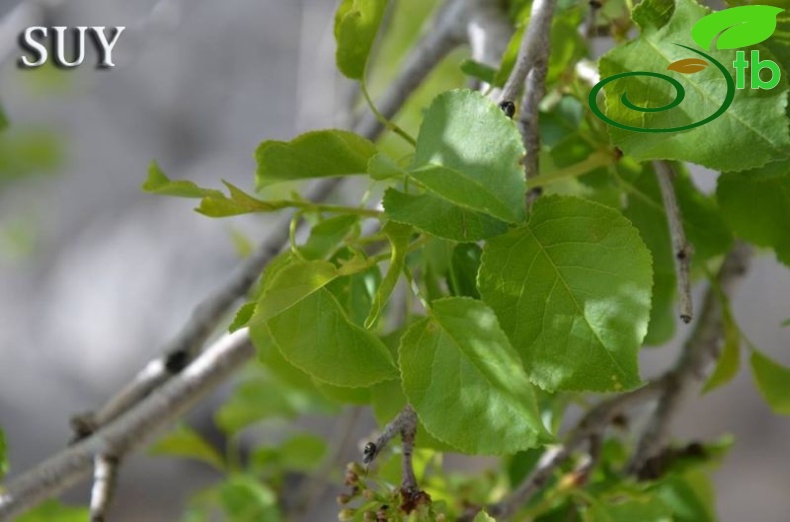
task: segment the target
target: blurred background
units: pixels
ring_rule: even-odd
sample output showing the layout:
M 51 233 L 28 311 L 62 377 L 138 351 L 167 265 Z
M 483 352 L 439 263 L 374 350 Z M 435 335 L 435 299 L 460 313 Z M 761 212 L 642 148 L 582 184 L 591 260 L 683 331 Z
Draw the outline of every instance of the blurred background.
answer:
M 183 324 L 196 304 L 223 281 L 239 259 L 238 236 L 258 241 L 277 221 L 275 216 L 215 221 L 191 212 L 194 201 L 145 195 L 140 189 L 150 160 L 156 159 L 168 175 L 215 187 L 224 178 L 243 188 L 252 189 L 255 147 L 264 139 L 288 139 L 305 130 L 339 125 L 349 86 L 334 75 L 333 0 L 123 1 L 119 0 L 1 1 L 0 6 L 0 103 L 11 123 L 0 148 L 14 151 L 15 162 L 0 169 L 0 424 L 8 439 L 12 477 L 62 448 L 71 436 L 68 417 L 96 407 L 140 369 Z M 758 394 L 746 370 L 731 385 L 686 404 L 675 431 L 683 439 L 709 439 L 732 433 L 737 443 L 715 476 L 719 512 L 722 522 L 786 522 L 790 511 L 790 419 L 773 416 Z M 138 455 L 123 468 L 112 520 L 144 522 L 177 519 L 191 493 L 217 479 L 207 468 L 175 460 Z M 778 265 L 771 254 L 761 254 L 732 302 L 736 319 L 754 343 L 783 364 L 790 365 L 790 330 L 780 326 L 790 315 L 790 271 Z M 114 51 L 115 69 L 96 70 L 90 47 L 85 66 L 69 71 L 46 67 L 35 71 L 17 69 L 19 32 L 31 25 L 127 26 Z M 674 360 L 677 346 L 644 351 L 643 375 L 656 375 Z M 221 401 L 222 392 L 193 415 L 195 423 L 208 426 L 212 407 Z M 339 419 L 303 420 L 317 433 L 333 433 Z M 410 30 L 419 29 L 428 2 L 402 2 L 416 6 Z M 695 180 L 708 191 L 715 186 L 715 173 L 695 171 Z M 372 430 L 373 420 L 365 413 L 353 437 L 361 438 Z M 87 486 L 69 493 L 70 501 L 87 503 Z M 451 55 L 448 66 L 456 69 L 461 56 Z M 333 515 L 316 515 L 306 520 L 332 520 Z M 458 458 L 459 466 L 481 463 Z M 337 492 L 324 493 L 329 504 Z

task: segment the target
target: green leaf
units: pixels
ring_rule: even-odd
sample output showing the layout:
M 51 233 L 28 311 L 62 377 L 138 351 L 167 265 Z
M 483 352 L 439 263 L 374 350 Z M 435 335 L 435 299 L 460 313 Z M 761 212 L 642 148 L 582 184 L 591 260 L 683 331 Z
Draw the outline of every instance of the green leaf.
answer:
M 314 380 L 315 387 L 329 400 L 339 404 L 350 404 L 362 406 L 370 404 L 371 400 L 370 389 L 363 387 L 358 387 L 352 388 L 348 387 L 336 386 L 322 382 L 318 380 Z
M 200 198 L 212 196 L 221 198 L 225 196 L 218 190 L 202 188 L 190 181 L 181 180 L 173 181 L 169 179 L 156 162 L 151 162 L 148 171 L 148 177 L 142 187 L 145 192 L 162 195 L 189 198 Z
M 369 159 L 377 152 L 372 142 L 351 132 L 340 130 L 321 130 L 305 133 L 289 142 L 271 140 L 263 142 L 256 151 L 257 167 L 256 180 L 259 187 L 283 181 L 290 181 L 324 177 L 362 174 L 366 172 Z
M 339 275 L 338 269 L 331 263 L 327 261 L 316 260 L 314 261 L 294 261 L 275 273 L 265 286 L 260 296 L 254 313 L 249 321 L 250 325 L 263 323 L 298 303 L 323 287 Z
M 740 365 L 740 353 L 741 335 L 730 310 L 729 305 L 724 307 L 723 316 L 724 344 L 716 366 L 712 374 L 703 388 L 702 393 L 707 393 L 729 382 L 737 375 Z
M 234 317 L 228 329 L 229 333 L 232 333 L 244 327 L 248 324 L 254 313 L 257 306 L 257 302 L 248 302 L 241 306 Z
M 404 193 L 391 188 L 384 193 L 383 205 L 390 220 L 412 225 L 420 230 L 437 237 L 460 242 L 474 242 L 504 233 L 507 229 L 507 224 L 483 213 L 469 210 L 428 193 L 417 195 Z
M 223 182 L 229 190 L 229 197 L 219 191 L 207 191 L 196 211 L 209 217 L 225 217 L 258 212 L 271 212 L 282 209 L 289 206 L 287 202 L 279 201 L 273 201 L 269 202 L 258 199 L 246 193 L 237 187 L 226 181 Z
M 47 500 L 39 506 L 16 518 L 14 522 L 84 522 L 90 519 L 90 512 L 88 508 L 66 506 L 55 500 Z
M 673 514 L 669 507 L 657 496 L 644 494 L 640 496 L 630 495 L 619 495 L 615 498 L 608 501 L 598 500 L 592 504 L 590 512 L 592 516 L 586 519 L 595 522 L 673 522 Z
M 229 522 L 245 522 L 256 521 L 279 522 L 283 520 L 279 512 L 276 493 L 255 477 L 244 475 L 234 475 L 219 486 L 219 502 Z
M 310 260 L 323 259 L 338 249 L 344 239 L 355 229 L 359 222 L 359 216 L 353 215 L 339 215 L 322 221 L 312 228 L 308 240 L 298 249 L 305 259 Z
M 2 480 L 8 470 L 7 449 L 6 441 L 4 432 L 0 428 L 0 480 Z
M 189 427 L 182 424 L 171 431 L 162 437 L 150 447 L 149 452 L 152 455 L 165 455 L 189 458 L 203 462 L 211 466 L 220 471 L 225 471 L 225 465 L 224 460 L 219 452 L 196 432 Z
M 476 244 L 460 244 L 456 245 L 453 251 L 448 273 L 448 285 L 451 295 L 469 297 L 476 299 L 480 298 L 476 283 L 476 279 L 480 264 L 482 253 L 482 249 Z
M 772 248 L 781 262 L 790 267 L 790 235 L 787 231 L 787 223 L 790 223 L 790 160 L 770 164 L 760 169 L 744 172 L 726 172 L 718 178 L 717 197 L 725 220 L 741 238 L 757 245 Z
M 470 59 L 466 59 L 461 62 L 460 67 L 461 71 L 466 75 L 486 83 L 493 84 L 497 70 L 489 65 Z
M 757 44 L 771 37 L 776 28 L 778 14 L 784 10 L 776 7 L 761 5 L 747 5 L 749 6 L 736 7 L 727 9 L 707 15 L 696 23 L 692 30 L 692 37 L 699 46 L 706 50 L 712 48 L 714 43 L 716 49 L 733 49 Z
M 218 427 L 228 434 L 235 434 L 256 423 L 271 417 L 294 418 L 298 413 L 286 396 L 282 394 L 277 383 L 266 377 L 258 377 L 245 380 L 238 384 L 230 399 L 223 404 L 215 415 L 215 421 Z
M 390 259 L 390 264 L 387 273 L 378 289 L 376 293 L 368 316 L 364 324 L 365 328 L 370 328 L 374 325 L 390 298 L 394 290 L 399 279 L 405 263 L 406 252 L 411 237 L 413 233 L 413 227 L 390 221 L 385 224 L 382 230 L 387 236 L 390 242 L 392 249 Z
M 731 65 L 735 58 L 735 51 L 719 50 L 706 52 L 716 63 L 702 71 L 689 76 L 666 70 L 671 63 L 687 58 L 707 58 L 697 54 L 690 39 L 692 25 L 707 14 L 707 10 L 692 0 L 676 0 L 673 15 L 663 27 L 645 26 L 639 38 L 610 50 L 600 59 L 599 68 L 603 79 L 619 74 L 640 71 L 663 74 L 680 82 L 685 91 L 685 99 L 677 106 L 668 110 L 649 112 L 634 111 L 622 103 L 622 96 L 627 92 L 628 100 L 637 107 L 656 108 L 668 105 L 678 96 L 675 87 L 665 79 L 642 75 L 619 78 L 606 85 L 606 116 L 621 124 L 642 129 L 672 129 L 703 121 L 715 114 L 725 105 L 728 94 L 734 92 L 733 102 L 721 115 L 704 125 L 680 132 L 639 132 L 608 126 L 612 143 L 637 160 L 667 159 L 688 161 L 721 171 L 735 171 L 757 167 L 790 155 L 790 140 L 785 109 L 788 87 L 787 78 L 782 78 L 778 86 L 772 89 L 735 89 L 732 78 L 735 72 Z M 772 58 L 768 49 L 760 48 L 760 56 L 763 60 Z M 665 5 L 665 0 L 645 0 L 640 4 Z
M 537 407 L 533 390 L 515 352 L 500 328 L 493 312 L 481 302 L 466 298 L 449 298 L 433 301 L 430 317 L 414 324 L 402 338 L 399 355 L 404 393 L 428 431 L 437 438 L 469 454 L 507 454 L 535 446 L 539 438 L 546 435 Z
M 328 290 L 320 288 L 284 312 L 269 320 L 269 329 L 282 354 L 290 363 L 319 380 L 338 386 L 363 387 L 389 379 L 397 378 L 398 374 L 388 349 L 374 334 L 349 322 L 338 302 Z
M 758 388 L 766 402 L 776 414 L 785 415 L 790 415 L 790 368 L 783 367 L 773 360 L 758 351 L 753 349 L 750 359 L 751 366 L 754 378 Z
M 520 355 L 532 381 L 547 390 L 574 390 L 619 391 L 640 385 L 637 354 L 647 329 L 652 281 L 651 257 L 636 229 L 617 210 L 577 198 L 552 196 L 540 198 L 533 206 L 533 211 L 527 225 L 491 240 L 485 246 L 478 281 L 483 300 L 496 312 L 503 329 Z
M 371 157 L 368 163 L 367 171 L 371 178 L 375 180 L 384 180 L 395 177 L 401 177 L 406 174 L 406 170 L 399 165 L 394 160 L 384 153 L 378 153 Z
M 275 467 L 278 471 L 301 472 L 306 473 L 315 470 L 321 463 L 327 452 L 327 444 L 322 438 L 308 434 L 301 434 L 289 439 L 278 447 L 266 446 L 257 448 L 251 458 L 252 466 L 258 473 L 269 467 Z
M 338 8 L 335 17 L 334 35 L 337 43 L 336 60 L 338 68 L 346 77 L 356 80 L 363 80 L 369 54 L 374 42 L 387 5 L 387 0 L 343 0 Z
M 373 385 L 370 389 L 370 402 L 375 419 L 379 426 L 383 428 L 395 418 L 403 409 L 408 404 L 399 380 L 391 380 Z M 453 452 L 457 450 L 451 446 L 438 440 L 424 428 L 422 422 L 418 420 L 418 425 L 415 442 L 415 446 L 421 448 L 430 448 L 435 450 Z
M 353 324 L 363 326 L 370 312 L 374 298 L 382 281 L 381 271 L 376 264 L 366 269 L 348 276 L 338 278 L 329 283 L 326 287 L 335 297 Z M 357 255 L 362 255 L 356 251 L 349 248 L 344 248 L 333 258 L 333 262 L 341 262 L 352 259 Z
M 458 205 L 489 214 L 504 221 L 515 222 L 523 221 L 525 214 L 524 194 L 525 190 L 524 172 L 520 162 L 525 154 L 520 134 L 515 125 L 493 102 L 477 92 L 459 89 L 443 93 L 436 98 L 427 111 L 419 134 L 410 172 L 411 176 L 437 195 Z
M 473 522 L 497 522 L 494 518 L 489 515 L 483 510 L 478 513 L 473 520 Z
M 713 506 L 713 500 L 710 496 L 710 482 L 704 474 L 697 472 L 689 472 L 682 476 L 673 474 L 668 476 L 659 483 L 655 489 L 659 497 L 672 511 L 674 522 L 716 522 L 716 518 Z

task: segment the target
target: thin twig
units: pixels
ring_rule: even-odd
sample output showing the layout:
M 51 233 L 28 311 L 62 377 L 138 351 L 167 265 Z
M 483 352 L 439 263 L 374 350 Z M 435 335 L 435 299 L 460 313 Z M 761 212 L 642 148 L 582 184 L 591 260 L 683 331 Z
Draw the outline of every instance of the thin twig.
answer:
M 224 337 L 200 355 L 200 347 L 229 311 L 234 302 L 245 294 L 258 276 L 270 257 L 288 244 L 288 226 L 279 226 L 254 256 L 244 263 L 234 278 L 201 305 L 179 335 L 169 344 L 164 356 L 152 362 L 129 384 L 96 412 L 79 418 L 75 423 L 78 427 L 78 440 L 73 446 L 58 453 L 3 487 L 0 496 L 0 521 L 20 513 L 84 480 L 89 475 L 95 455 L 109 454 L 122 456 L 142 444 L 142 438 L 157 427 L 168 425 L 187 411 L 205 394 L 217 386 L 252 357 L 254 351 L 245 330 L 240 330 L 233 335 Z M 415 75 L 419 54 L 415 54 L 402 75 L 394 84 L 411 93 L 427 75 L 432 65 L 421 64 L 419 68 L 428 67 Z M 458 36 L 463 30 L 462 18 L 456 14 L 452 17 L 459 25 L 444 36 L 451 45 L 446 49 L 447 43 L 433 47 L 433 52 L 444 55 L 457 45 Z M 342 178 L 319 181 L 309 198 L 322 201 L 342 182 Z M 369 139 L 375 139 L 382 130 L 376 126 L 365 126 L 363 121 L 354 131 Z M 395 114 L 407 97 L 389 98 L 383 105 L 385 114 Z M 464 5 L 464 0 L 451 0 L 451 6 Z M 428 62 L 435 65 L 439 58 Z M 185 388 L 189 393 L 181 394 Z
M 463 43 L 466 26 L 467 3 L 477 0 L 448 0 L 434 19 L 432 26 L 415 45 L 406 59 L 399 75 L 392 82 L 385 93 L 376 104 L 381 115 L 390 120 L 400 109 L 411 94 L 419 87 L 430 72 L 453 50 Z M 357 132 L 372 139 L 378 137 L 384 129 L 384 125 L 372 114 L 366 114 L 357 125 Z
M 501 101 L 515 101 L 518 93 L 524 84 L 528 74 L 535 66 L 537 61 L 542 57 L 547 57 L 549 52 L 551 23 L 556 0 L 534 0 L 531 9 L 529 24 L 524 34 L 514 67 L 502 91 Z
M 400 429 L 400 433 L 402 438 L 403 478 L 401 489 L 406 494 L 413 495 L 419 491 L 419 488 L 415 474 L 413 464 L 413 453 L 417 427 L 417 416 L 411 406 L 407 406 L 402 413 L 403 418 Z
M 673 182 L 674 174 L 671 166 L 665 161 L 654 161 L 653 166 L 658 180 L 668 222 L 671 238 L 676 269 L 678 290 L 680 302 L 680 317 L 685 323 L 689 323 L 693 316 L 693 309 L 691 293 L 691 283 L 690 270 L 693 247 L 687 242 L 683 225 L 681 212 L 677 200 Z
M 118 471 L 120 464 L 120 460 L 110 454 L 105 454 L 96 457 L 94 468 L 94 481 L 91 494 L 90 510 L 91 514 L 91 522 L 106 522 L 108 518 L 107 514 L 109 510 L 116 487 Z
M 524 162 L 526 182 L 539 175 L 540 136 L 539 131 L 539 105 L 545 93 L 545 86 L 551 42 L 550 38 L 552 21 L 556 0 L 534 0 L 531 10 L 531 16 L 520 53 L 524 50 L 523 67 L 529 66 L 519 114 L 519 124 L 526 152 Z M 527 190 L 525 204 L 529 209 L 532 203 L 542 193 L 542 189 L 538 187 Z M 508 80 L 516 81 L 515 70 Z M 514 90 L 511 96 L 515 96 Z
M 394 437 L 401 433 L 404 427 L 415 421 L 416 415 L 413 409 L 408 405 L 388 424 L 387 424 L 375 442 L 368 442 L 363 449 L 363 461 L 366 465 L 372 463 L 381 452 L 389 443 Z
M 251 256 L 246 259 L 227 283 L 218 289 L 198 306 L 182 330 L 163 350 L 164 355 L 148 363 L 145 367 L 128 385 L 123 388 L 94 413 L 84 414 L 71 419 L 78 439 L 83 438 L 129 409 L 152 391 L 188 366 L 198 353 L 202 346 L 222 322 L 234 303 L 248 292 L 268 262 L 288 243 L 288 226 L 275 226 L 272 233 Z M 311 192 L 309 199 L 315 201 L 326 200 L 339 184 L 342 178 L 334 178 L 320 181 Z
M 547 449 L 533 471 L 520 486 L 499 502 L 487 507 L 486 511 L 495 518 L 504 520 L 516 513 L 520 507 L 526 504 L 533 495 L 545 485 L 557 469 L 578 449 L 587 441 L 603 432 L 615 417 L 626 409 L 642 404 L 656 397 L 662 388 L 664 382 L 662 377 L 641 388 L 611 398 L 593 407 L 567 435 L 564 443 Z M 470 522 L 475 515 L 471 511 L 460 519 L 460 522 Z
M 722 304 L 712 285 L 705 294 L 701 311 L 694 329 L 689 337 L 675 366 L 665 377 L 667 384 L 663 388 L 657 407 L 647 424 L 628 467 L 628 472 L 638 475 L 649 459 L 657 455 L 666 441 L 670 426 L 684 398 L 694 385 L 705 379 L 707 366 L 718 357 L 720 341 L 723 337 L 723 315 Z M 731 294 L 735 284 L 747 270 L 752 252 L 751 248 L 739 241 L 725 259 L 717 276 L 718 284 L 726 296 Z
M 223 337 L 211 346 L 180 373 L 152 392 L 134 407 L 102 427 L 92 435 L 51 457 L 42 463 L 4 485 L 0 493 L 0 521 L 9 520 L 42 501 L 58 494 L 89 476 L 97 455 L 125 455 L 143 445 L 155 434 L 181 417 L 203 398 L 223 382 L 253 356 L 254 350 L 245 328 Z

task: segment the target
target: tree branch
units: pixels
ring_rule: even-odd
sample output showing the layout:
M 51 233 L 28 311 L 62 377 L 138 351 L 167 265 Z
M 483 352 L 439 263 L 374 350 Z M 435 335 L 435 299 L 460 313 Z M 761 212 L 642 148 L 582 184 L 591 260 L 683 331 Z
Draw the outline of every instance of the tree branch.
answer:
M 250 257 L 246 259 L 227 283 L 218 289 L 195 309 L 190 319 L 181 331 L 163 350 L 164 355 L 148 363 L 136 377 L 94 413 L 83 414 L 71 420 L 78 439 L 87 436 L 100 427 L 116 418 L 169 379 L 183 370 L 196 356 L 203 345 L 224 319 L 235 302 L 248 293 L 268 262 L 279 253 L 288 242 L 288 226 L 275 226 L 273 232 Z M 318 182 L 309 196 L 309 200 L 324 201 L 336 189 L 342 178 L 334 178 Z
M 180 373 L 152 392 L 134 407 L 102 427 L 92 435 L 57 454 L 5 485 L 0 493 L 0 520 L 9 520 L 49 497 L 56 495 L 87 477 L 90 473 L 97 455 L 124 455 L 140 447 L 155 434 L 181 417 L 243 364 L 254 354 L 254 349 L 249 339 L 246 328 L 220 338 Z
M 377 104 L 379 111 L 385 118 L 390 119 L 397 113 L 409 97 L 421 84 L 428 75 L 450 52 L 463 43 L 467 14 L 467 3 L 478 0 L 448 0 L 434 19 L 433 25 L 415 45 L 406 59 L 399 75 L 392 82 Z M 357 132 L 372 139 L 378 137 L 384 129 L 383 125 L 373 114 L 367 113 L 357 125 Z
M 119 458 L 140 445 L 151 430 L 171 423 L 190 409 L 200 398 L 222 382 L 252 357 L 254 351 L 244 329 L 222 338 L 201 355 L 200 348 L 230 310 L 235 301 L 247 293 L 269 260 L 288 244 L 288 226 L 278 226 L 253 256 L 247 259 L 230 281 L 202 303 L 182 330 L 162 351 L 166 354 L 151 362 L 125 387 L 94 413 L 80 416 L 72 420 L 78 435 L 75 444 L 53 456 L 0 489 L 0 521 L 29 509 L 45 499 L 54 496 L 86 478 L 97 455 L 114 455 Z M 413 54 L 391 89 L 399 84 L 406 94 L 399 96 L 391 95 L 382 106 L 385 114 L 394 114 L 440 59 L 423 61 L 417 52 Z M 464 7 L 467 0 L 450 0 L 446 8 L 447 21 L 453 20 L 459 24 L 444 29 L 446 41 L 429 47 L 432 52 L 443 56 L 456 45 L 464 28 L 458 10 Z M 308 197 L 313 200 L 325 200 L 342 181 L 343 177 L 318 181 Z M 382 130 L 376 125 L 366 125 L 363 121 L 354 131 L 369 139 L 375 139 Z
M 653 164 L 659 184 L 667 218 L 670 232 L 676 269 L 678 290 L 680 302 L 680 317 L 686 324 L 692 320 L 693 313 L 690 270 L 693 247 L 687 242 L 682 222 L 682 216 L 679 208 L 673 183 L 674 173 L 670 165 L 665 161 L 655 161 Z
M 534 0 L 531 9 L 529 24 L 524 34 L 514 67 L 502 91 L 501 101 L 515 101 L 519 91 L 524 84 L 528 74 L 535 67 L 539 60 L 547 58 L 549 52 L 551 23 L 554 11 L 556 0 Z
M 668 428 L 668 424 L 681 401 L 681 397 L 690 386 L 704 377 L 705 367 L 718 355 L 718 343 L 722 334 L 722 306 L 713 290 L 709 289 L 705 298 L 701 315 L 685 346 L 682 356 L 672 369 L 646 386 L 608 399 L 593 407 L 565 437 L 565 442 L 546 451 L 534 470 L 519 487 L 501 501 L 488 507 L 486 512 L 498 519 L 506 519 L 511 516 L 545 485 L 555 471 L 577 450 L 587 441 L 601 435 L 614 418 L 626 409 L 643 404 L 657 397 L 660 403 L 641 440 L 629 470 L 637 474 L 642 465 L 660 449 Z M 750 247 L 739 242 L 725 260 L 717 276 L 718 282 L 725 294 L 730 294 L 736 281 L 746 272 L 751 253 Z M 474 513 L 467 513 L 459 520 L 467 522 L 472 520 Z
M 387 424 L 375 442 L 369 442 L 364 446 L 363 453 L 363 463 L 368 464 L 372 463 L 380 453 L 396 435 L 400 434 L 403 430 L 413 424 L 414 426 L 413 430 L 416 431 L 416 415 L 411 406 L 407 405 L 389 424 Z
M 712 286 L 706 293 L 699 318 L 674 368 L 665 376 L 666 384 L 663 388 L 658 404 L 639 441 L 636 450 L 628 467 L 628 472 L 638 475 L 648 461 L 659 453 L 668 436 L 670 425 L 685 397 L 692 387 L 706 378 L 706 367 L 718 357 L 719 344 L 723 336 L 723 305 Z M 739 241 L 725 259 L 717 276 L 718 284 L 726 296 L 731 294 L 735 284 L 747 270 L 752 253 L 751 247 Z
M 105 522 L 107 519 L 107 515 L 115 490 L 120 460 L 110 455 L 101 455 L 95 458 L 94 471 L 94 482 L 92 490 L 90 507 L 91 513 L 91 522 Z

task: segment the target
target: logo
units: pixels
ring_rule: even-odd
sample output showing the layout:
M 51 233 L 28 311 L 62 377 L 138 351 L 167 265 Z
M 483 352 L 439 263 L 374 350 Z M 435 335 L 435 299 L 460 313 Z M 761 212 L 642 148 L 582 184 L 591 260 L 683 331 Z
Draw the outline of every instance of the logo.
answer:
M 760 60 L 759 50 L 752 50 L 747 61 L 746 51 L 739 50 L 732 65 L 735 71 L 735 80 L 724 65 L 705 52 L 683 44 L 673 43 L 696 55 L 673 62 L 666 69 L 683 74 L 692 74 L 704 70 L 712 64 L 716 67 L 726 85 L 725 99 L 717 110 L 702 120 L 677 127 L 646 128 L 623 124 L 606 116 L 597 105 L 597 95 L 607 85 L 620 79 L 630 77 L 654 77 L 670 83 L 675 91 L 675 97 L 671 102 L 659 107 L 641 107 L 631 102 L 625 91 L 619 100 L 627 109 L 642 113 L 656 113 L 670 110 L 682 103 L 686 95 L 683 85 L 675 78 L 663 73 L 644 71 L 624 72 L 605 78 L 594 86 L 588 97 L 589 106 L 596 116 L 608 124 L 626 130 L 638 132 L 663 133 L 684 131 L 707 124 L 722 115 L 732 104 L 736 91 L 747 87 L 746 69 L 750 69 L 749 84 L 750 89 L 772 89 L 779 84 L 781 73 L 779 66 L 771 60 Z M 724 10 L 705 16 L 692 27 L 691 36 L 695 43 L 703 49 L 735 49 L 757 44 L 769 38 L 775 32 L 777 15 L 784 9 L 770 6 L 748 5 Z M 760 73 L 764 70 L 770 71 L 770 78 L 764 80 Z
M 95 47 L 97 56 L 97 68 L 111 68 L 115 66 L 112 57 L 113 50 L 125 26 L 111 28 L 115 31 L 110 38 L 105 32 L 106 26 L 80 26 L 73 29 L 65 26 L 57 26 L 50 28 L 42 26 L 35 26 L 26 28 L 19 36 L 19 43 L 21 48 L 29 53 L 34 59 L 22 55 L 17 62 L 19 67 L 25 69 L 40 67 L 48 62 L 50 49 L 55 65 L 61 68 L 73 68 L 82 64 L 86 54 L 86 35 L 89 35 Z M 73 58 L 70 62 L 66 56 L 67 36 L 70 32 L 74 43 Z M 52 36 L 49 50 L 45 44 L 46 40 Z M 40 41 L 36 36 L 40 34 Z

